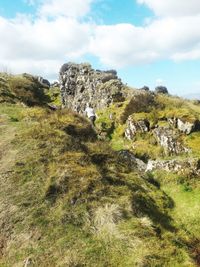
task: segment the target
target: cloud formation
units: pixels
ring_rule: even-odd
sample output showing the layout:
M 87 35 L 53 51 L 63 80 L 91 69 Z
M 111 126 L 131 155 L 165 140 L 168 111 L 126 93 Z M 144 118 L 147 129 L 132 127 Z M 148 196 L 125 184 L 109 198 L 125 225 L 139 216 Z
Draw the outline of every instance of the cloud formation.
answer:
M 181 60 L 196 59 L 200 59 L 200 33 L 198 29 L 200 21 L 200 15 L 192 16 L 173 18 L 160 18 L 143 27 L 136 27 L 130 24 L 121 24 L 110 26 L 105 25 L 103 26 L 98 26 L 95 31 L 95 34 L 91 43 L 91 52 L 100 58 L 103 63 L 107 65 L 120 67 L 128 65 L 133 65 L 137 64 L 148 63 L 156 60 L 165 59 Z
M 118 68 L 130 65 L 143 64 L 164 59 L 171 59 L 176 61 L 183 60 L 191 60 L 200 59 L 200 34 L 199 30 L 200 20 L 200 0 L 167 1 L 153 0 L 138 0 L 138 4 L 144 4 L 151 8 L 155 14 L 155 18 L 145 25 L 140 27 L 132 24 L 100 25 L 96 25 L 93 21 L 85 22 L 83 18 L 89 14 L 93 0 L 40 0 L 36 16 L 20 15 L 13 19 L 7 19 L 0 16 L 0 36 L 3 36 L 0 43 L 0 69 L 6 67 L 14 72 L 25 72 L 39 73 L 51 78 L 58 70 L 61 64 L 70 60 L 78 60 L 88 54 L 95 56 L 104 64 L 109 67 Z M 32 5 L 38 1 L 33 0 Z
M 171 0 L 137 0 L 138 3 L 147 5 L 150 9 L 152 9 L 155 14 L 159 16 L 165 16 L 170 17 L 175 16 L 173 17 L 182 16 L 189 16 L 196 15 L 200 14 L 200 1 L 198 0 L 183 0 L 179 1 Z
M 90 10 L 90 6 L 93 0 L 75 0 L 71 1 L 67 0 L 43 0 L 41 5 L 38 11 L 41 16 L 45 16 L 56 17 L 60 16 L 75 17 L 83 17 L 87 14 L 88 14 Z

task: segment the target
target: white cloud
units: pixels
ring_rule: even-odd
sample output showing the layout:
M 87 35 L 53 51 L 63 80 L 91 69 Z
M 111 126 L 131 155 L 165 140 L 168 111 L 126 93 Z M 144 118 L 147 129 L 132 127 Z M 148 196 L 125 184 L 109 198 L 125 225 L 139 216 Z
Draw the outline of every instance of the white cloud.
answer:
M 93 0 L 47 0 L 43 0 L 41 5 L 39 9 L 39 14 L 42 16 L 48 16 L 55 17 L 59 16 L 76 17 L 82 17 L 86 15 L 90 10 L 90 6 Z
M 156 80 L 156 86 L 160 86 L 164 84 L 164 83 L 163 79 L 159 78 L 157 79 Z
M 198 29 L 200 24 L 200 16 L 195 16 L 193 17 L 165 18 L 156 20 L 144 27 L 135 27 L 134 25 L 126 24 L 121 24 L 110 26 L 97 26 L 91 45 L 91 51 L 100 58 L 104 64 L 116 67 L 121 67 L 127 65 L 134 65 L 144 63 L 148 63 L 160 59 L 170 59 L 168 58 L 179 60 L 188 59 L 190 54 L 193 59 L 199 58 L 200 50 L 199 43 L 200 45 L 200 33 Z
M 161 16 L 149 21 L 145 26 L 138 27 L 131 24 L 101 25 L 96 25 L 89 22 L 81 22 L 79 18 L 88 14 L 91 4 L 95 0 L 40 0 L 42 3 L 38 12 L 40 16 L 32 18 L 21 14 L 12 20 L 0 17 L 0 36 L 2 36 L 0 44 L 0 66 L 6 66 L 14 72 L 32 72 L 51 77 L 58 72 L 59 66 L 63 63 L 72 60 L 78 60 L 85 55 L 89 53 L 99 58 L 101 62 L 110 67 L 116 68 L 131 65 L 143 64 L 163 59 L 181 60 L 200 59 L 200 33 L 199 29 L 200 21 L 200 1 L 192 0 L 188 1 L 184 0 L 176 2 L 160 0 L 138 0 L 138 2 L 146 4 L 153 9 L 155 13 Z
M 149 36 L 145 28 L 140 27 L 136 27 L 130 24 L 117 24 L 119 25 L 107 26 L 98 26 L 95 31 L 93 39 L 91 43 L 91 52 L 100 58 L 103 63 L 107 65 L 117 67 L 121 67 L 130 64 L 138 64 L 151 61 L 156 59 L 159 57 L 158 53 L 149 46 Z
M 75 19 L 71 18 L 59 17 L 52 21 L 48 21 L 47 19 L 38 19 L 33 22 L 27 17 L 22 16 L 12 20 L 8 20 L 4 18 L 0 18 L 0 36 L 4 37 L 0 43 L 0 66 L 8 66 L 12 71 L 25 72 L 32 71 L 35 73 L 36 69 L 42 73 L 47 74 L 47 72 L 43 70 L 47 62 L 50 62 L 49 68 L 50 66 L 57 74 L 58 70 L 57 62 L 63 63 L 63 61 L 74 60 L 86 53 L 88 49 L 90 41 L 90 32 L 92 28 L 92 25 L 78 23 Z M 53 66 L 53 61 L 57 67 L 57 72 Z
M 138 3 L 142 4 L 146 4 L 149 8 L 153 10 L 156 15 L 163 16 L 176 16 L 174 17 L 181 16 L 190 16 L 200 14 L 200 1 L 198 0 L 137 0 Z

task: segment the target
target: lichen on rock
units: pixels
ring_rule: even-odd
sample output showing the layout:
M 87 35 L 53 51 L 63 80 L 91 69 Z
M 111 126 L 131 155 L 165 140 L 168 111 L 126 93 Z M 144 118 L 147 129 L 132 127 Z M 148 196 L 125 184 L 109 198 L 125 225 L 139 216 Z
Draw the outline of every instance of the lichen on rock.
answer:
M 59 74 L 60 85 L 62 105 L 80 113 L 83 113 L 85 107 L 88 102 L 91 102 L 95 109 L 101 109 L 107 107 L 112 103 L 117 102 L 124 101 L 123 84 L 120 79 L 119 79 L 115 70 L 106 71 L 94 70 L 91 65 L 86 63 L 81 64 L 69 63 L 65 63 L 61 68 Z

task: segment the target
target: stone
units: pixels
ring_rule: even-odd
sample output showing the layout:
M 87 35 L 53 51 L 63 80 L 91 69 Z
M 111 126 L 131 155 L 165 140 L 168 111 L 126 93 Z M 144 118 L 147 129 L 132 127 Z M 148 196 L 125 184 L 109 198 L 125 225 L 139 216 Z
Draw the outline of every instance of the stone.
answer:
M 182 132 L 186 134 L 190 134 L 193 130 L 195 126 L 194 127 L 194 123 L 187 122 L 187 121 L 185 122 L 180 119 L 177 119 L 177 128 Z
M 141 160 L 135 157 L 133 153 L 132 153 L 128 150 L 121 150 L 119 151 L 118 152 L 118 157 L 120 161 L 121 162 L 125 163 L 130 169 L 130 170 L 134 170 L 136 169 L 142 172 L 143 172 L 147 169 L 147 165 Z
M 174 159 L 172 160 L 149 160 L 147 164 L 146 171 L 161 170 L 165 170 L 165 171 L 177 173 L 182 174 L 188 173 L 194 175 L 200 175 L 200 161 L 199 159 L 195 159 L 179 160 Z
M 60 69 L 59 76 L 60 90 L 61 92 L 62 106 L 73 110 L 80 113 L 83 113 L 88 102 L 92 103 L 94 109 L 102 109 L 106 107 L 115 102 L 119 102 L 125 100 L 123 89 L 124 86 L 120 79 L 117 76 L 117 72 L 114 70 L 102 71 L 93 69 L 90 64 L 85 63 L 81 64 L 69 63 L 63 65 Z
M 50 88 L 50 82 L 46 79 L 42 78 L 44 77 L 38 76 L 37 78 L 39 83 L 44 87 Z
M 164 148 L 165 154 L 171 154 L 169 155 L 185 153 L 189 152 L 189 149 L 183 146 L 177 139 L 178 139 L 178 135 L 176 131 L 172 129 L 165 127 L 159 127 L 155 129 L 154 128 L 153 132 L 159 144 Z
M 168 121 L 171 125 L 178 129 L 179 131 L 184 133 L 188 135 L 192 133 L 193 132 L 200 131 L 200 122 L 199 120 L 195 120 L 192 122 L 185 120 L 186 119 L 177 118 L 173 117 L 175 118 L 169 118 Z
M 143 133 L 148 132 L 150 129 L 150 124 L 148 120 L 147 119 L 137 120 L 138 121 L 134 120 L 130 115 L 126 123 L 125 137 L 129 140 L 132 140 L 134 137 L 138 132 Z

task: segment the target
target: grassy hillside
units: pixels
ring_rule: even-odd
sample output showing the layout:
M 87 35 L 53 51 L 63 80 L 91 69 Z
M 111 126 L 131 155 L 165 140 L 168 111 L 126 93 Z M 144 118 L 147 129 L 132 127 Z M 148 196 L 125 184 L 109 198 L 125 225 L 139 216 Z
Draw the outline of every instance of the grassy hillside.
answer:
M 195 266 L 199 261 L 199 221 L 198 205 L 199 183 L 197 177 L 185 177 L 163 172 L 145 173 L 139 171 L 135 168 L 130 168 L 126 161 L 121 160 L 118 153 L 113 149 L 131 148 L 132 142 L 124 139 L 123 135 L 125 126 L 123 121 L 124 113 L 129 102 L 118 103 L 100 114 L 97 125 L 100 136 L 94 131 L 88 121 L 81 116 L 68 110 L 62 110 L 52 111 L 43 105 L 26 106 L 19 101 L 11 103 L 5 99 L 0 108 L 0 266 L 22 266 L 29 263 L 33 266 L 94 266 L 98 267 L 107 266 Z M 189 102 L 187 107 L 198 113 L 198 107 Z M 196 137 L 187 136 L 187 142 L 196 142 Z M 154 110 L 147 109 L 144 113 L 153 117 Z M 158 109 L 163 113 L 166 108 L 156 104 Z M 149 139 L 145 136 L 144 140 L 148 145 Z M 171 97 L 162 99 L 171 102 Z M 153 148 L 147 146 L 151 154 Z
M 154 98 L 151 93 L 146 92 L 140 95 L 139 95 L 133 100 L 128 100 L 122 103 L 117 103 L 112 105 L 106 109 L 98 112 L 97 126 L 99 130 L 106 139 L 111 141 L 112 146 L 116 151 L 125 148 L 133 151 L 138 156 L 143 159 L 147 158 L 151 158 L 155 159 L 160 158 L 169 158 L 169 156 L 163 154 L 163 149 L 158 145 L 152 133 L 153 132 L 141 133 L 136 134 L 134 140 L 128 141 L 124 136 L 125 130 L 127 126 L 126 121 L 130 115 L 135 120 L 147 119 L 150 123 L 150 127 L 153 129 L 156 125 L 163 127 L 170 127 L 168 120 L 170 118 L 177 117 L 184 121 L 192 122 L 200 118 L 200 105 L 198 102 L 185 100 L 181 98 L 162 94 L 155 95 Z M 200 149 L 200 131 L 198 132 L 194 132 L 189 135 L 182 135 L 181 137 L 183 144 L 187 145 L 191 151 L 190 155 L 198 157 Z M 181 156 L 183 157 L 188 156 L 186 154 Z

